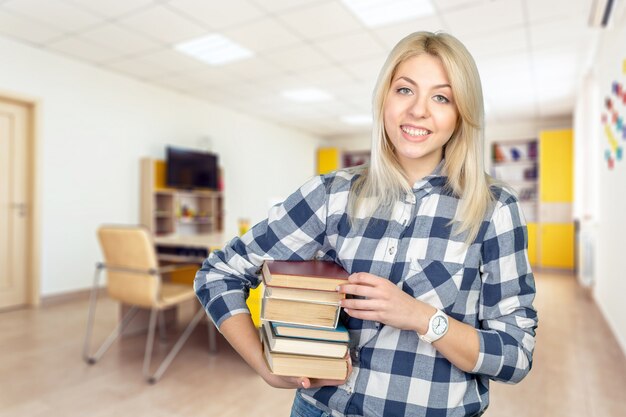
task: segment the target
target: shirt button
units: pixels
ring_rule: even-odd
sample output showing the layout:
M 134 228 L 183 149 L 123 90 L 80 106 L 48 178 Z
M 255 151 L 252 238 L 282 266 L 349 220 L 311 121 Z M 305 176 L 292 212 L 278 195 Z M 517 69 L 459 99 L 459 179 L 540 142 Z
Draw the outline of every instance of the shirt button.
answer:
M 389 255 L 394 255 L 396 248 L 392 246 L 393 247 L 390 247 L 388 251 Z

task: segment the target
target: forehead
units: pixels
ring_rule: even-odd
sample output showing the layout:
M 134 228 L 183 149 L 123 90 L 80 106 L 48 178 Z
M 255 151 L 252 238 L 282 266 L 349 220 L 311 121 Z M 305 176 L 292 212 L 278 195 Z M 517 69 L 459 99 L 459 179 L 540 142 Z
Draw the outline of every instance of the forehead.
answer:
M 420 81 L 427 83 L 432 82 L 436 84 L 449 84 L 448 76 L 439 57 L 424 53 L 418 55 L 412 56 L 404 60 L 397 65 L 395 70 L 393 80 L 395 80 L 400 77 L 407 77 L 417 82 Z

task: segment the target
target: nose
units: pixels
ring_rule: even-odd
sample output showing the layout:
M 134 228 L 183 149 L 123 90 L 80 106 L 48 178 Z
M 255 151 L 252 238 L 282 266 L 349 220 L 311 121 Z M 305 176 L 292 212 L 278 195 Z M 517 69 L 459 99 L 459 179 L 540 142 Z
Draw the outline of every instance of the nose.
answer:
M 411 104 L 410 109 L 409 107 L 409 112 L 412 117 L 419 118 L 427 118 L 429 115 L 428 102 L 428 98 L 424 96 L 418 96 L 416 95 L 414 100 Z

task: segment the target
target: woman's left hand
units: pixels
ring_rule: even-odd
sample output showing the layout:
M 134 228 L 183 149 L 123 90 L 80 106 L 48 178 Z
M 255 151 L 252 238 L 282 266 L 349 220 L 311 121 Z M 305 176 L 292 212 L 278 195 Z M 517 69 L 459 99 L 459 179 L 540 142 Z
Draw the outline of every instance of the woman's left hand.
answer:
M 403 330 L 420 330 L 423 326 L 424 317 L 430 317 L 427 312 L 434 308 L 410 296 L 389 280 L 367 273 L 362 272 L 349 275 L 348 284 L 339 286 L 339 292 L 365 298 L 349 298 L 342 300 L 341 305 L 346 313 L 352 317 L 359 319 L 380 322 Z

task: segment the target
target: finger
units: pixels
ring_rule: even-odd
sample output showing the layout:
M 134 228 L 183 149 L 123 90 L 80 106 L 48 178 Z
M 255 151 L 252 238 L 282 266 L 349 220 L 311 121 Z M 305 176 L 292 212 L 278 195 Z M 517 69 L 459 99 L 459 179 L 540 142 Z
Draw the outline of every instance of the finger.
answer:
M 375 287 L 365 285 L 355 284 L 345 284 L 340 286 L 339 287 L 338 292 L 358 296 L 372 298 L 376 297 L 377 291 Z
M 343 299 L 340 303 L 341 307 L 345 309 L 360 310 L 376 310 L 380 308 L 380 304 L 379 300 L 373 299 Z
M 298 385 L 303 388 L 306 389 L 310 388 L 311 386 L 311 381 L 310 379 L 306 377 L 303 377 L 298 379 Z
M 373 286 L 380 284 L 380 280 L 384 281 L 384 279 L 368 273 L 362 272 L 351 274 L 348 278 L 349 282 L 353 284 L 360 284 L 364 285 Z
M 369 321 L 377 321 L 382 322 L 380 312 L 376 310 L 368 310 L 346 309 L 344 307 L 344 312 L 351 317 L 358 319 Z

